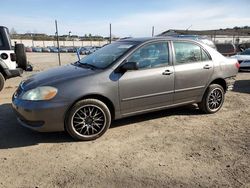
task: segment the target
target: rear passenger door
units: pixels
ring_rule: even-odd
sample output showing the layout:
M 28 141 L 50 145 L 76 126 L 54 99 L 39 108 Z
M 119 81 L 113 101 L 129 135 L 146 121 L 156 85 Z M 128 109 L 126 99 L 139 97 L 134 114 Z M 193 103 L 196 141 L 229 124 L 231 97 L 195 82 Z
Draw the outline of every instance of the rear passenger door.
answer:
M 202 95 L 209 80 L 212 74 L 213 70 L 213 63 L 210 56 L 206 50 L 199 44 L 187 41 L 173 41 L 174 60 L 175 78 L 174 77 L 175 83 L 175 89 L 174 102 L 175 104 L 189 102 L 194 102 L 198 100 Z

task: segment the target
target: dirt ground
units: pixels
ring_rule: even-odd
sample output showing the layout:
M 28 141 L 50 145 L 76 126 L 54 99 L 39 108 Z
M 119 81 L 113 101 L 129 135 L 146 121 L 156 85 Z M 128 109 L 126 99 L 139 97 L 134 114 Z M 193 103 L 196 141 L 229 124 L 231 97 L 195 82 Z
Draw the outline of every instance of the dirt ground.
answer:
M 65 133 L 37 133 L 22 127 L 18 124 L 11 108 L 11 97 L 21 80 L 32 74 L 58 65 L 56 54 L 28 54 L 29 61 L 35 65 L 34 73 L 25 73 L 22 78 L 16 78 L 7 80 L 5 89 L 0 94 L 0 187 L 134 187 L 250 187 L 250 73 L 238 73 L 235 90 L 227 93 L 224 106 L 218 113 L 211 115 L 202 115 L 194 104 L 185 107 L 166 110 L 116 121 L 104 136 L 95 141 L 87 142 L 76 142 Z M 63 64 L 76 60 L 75 54 L 62 54 Z

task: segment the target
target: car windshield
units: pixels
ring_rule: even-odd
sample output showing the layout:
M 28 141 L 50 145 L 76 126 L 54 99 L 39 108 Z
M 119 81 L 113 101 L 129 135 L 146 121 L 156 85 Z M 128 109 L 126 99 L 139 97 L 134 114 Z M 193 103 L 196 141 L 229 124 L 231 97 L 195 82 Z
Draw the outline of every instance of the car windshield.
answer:
M 103 69 L 107 67 L 113 63 L 115 61 L 122 55 L 129 50 L 136 46 L 136 43 L 134 42 L 115 42 L 111 44 L 110 44 L 87 56 L 80 60 L 79 63 L 87 65 L 90 65 L 97 68 Z
M 250 49 L 246 49 L 246 50 L 240 53 L 240 55 L 250 55 Z

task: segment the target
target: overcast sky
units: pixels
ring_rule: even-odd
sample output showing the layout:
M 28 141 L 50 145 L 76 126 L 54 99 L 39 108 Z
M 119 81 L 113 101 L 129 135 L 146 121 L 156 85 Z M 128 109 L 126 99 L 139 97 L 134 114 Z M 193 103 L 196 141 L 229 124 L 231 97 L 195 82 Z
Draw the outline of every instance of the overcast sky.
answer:
M 68 34 L 69 30 L 73 34 L 82 35 L 90 33 L 96 35 L 108 36 L 109 30 L 109 23 L 112 23 L 112 33 L 116 36 L 123 37 L 130 36 L 135 37 L 150 36 L 152 26 L 155 26 L 155 33 L 157 34 L 169 29 L 186 29 L 191 26 L 192 30 L 215 29 L 239 26 L 250 26 L 250 0 L 159 0 L 126 0 L 122 1 L 118 0 L 52 0 L 1 0 L 0 24 L 8 27 L 9 29 L 14 28 L 19 33 L 31 32 L 53 34 L 55 33 L 54 20 L 57 19 L 59 28 L 59 34 Z

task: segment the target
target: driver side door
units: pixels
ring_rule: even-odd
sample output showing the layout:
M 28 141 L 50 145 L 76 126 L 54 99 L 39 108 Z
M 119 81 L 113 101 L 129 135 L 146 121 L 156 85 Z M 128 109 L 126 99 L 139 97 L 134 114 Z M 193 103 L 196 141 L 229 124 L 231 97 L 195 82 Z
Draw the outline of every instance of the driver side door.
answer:
M 124 117 L 132 114 L 136 114 L 148 111 L 159 109 L 173 104 L 174 84 L 174 70 L 172 65 L 169 60 L 169 44 L 166 40 L 161 42 L 156 42 L 144 45 L 135 51 L 127 60 L 127 62 L 138 62 L 138 70 L 131 70 L 127 71 L 123 74 L 119 80 L 119 91 L 120 99 L 121 113 Z

